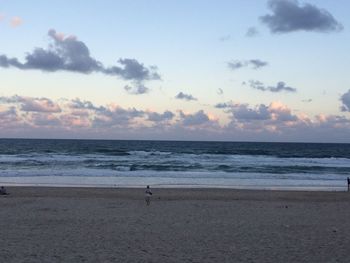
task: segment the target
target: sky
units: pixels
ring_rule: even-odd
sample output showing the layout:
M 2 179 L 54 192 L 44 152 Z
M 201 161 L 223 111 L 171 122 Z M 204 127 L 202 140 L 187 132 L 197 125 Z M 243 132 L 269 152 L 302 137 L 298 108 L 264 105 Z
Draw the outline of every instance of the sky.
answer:
M 171 0 L 167 1 L 143 0 L 124 1 L 118 0 L 34 1 L 0 0 L 0 138 L 120 139 L 243 141 L 329 142 L 350 143 L 350 81 L 349 77 L 350 59 L 350 18 L 348 14 L 350 2 L 346 0 L 310 0 L 306 1 L 288 0 Z

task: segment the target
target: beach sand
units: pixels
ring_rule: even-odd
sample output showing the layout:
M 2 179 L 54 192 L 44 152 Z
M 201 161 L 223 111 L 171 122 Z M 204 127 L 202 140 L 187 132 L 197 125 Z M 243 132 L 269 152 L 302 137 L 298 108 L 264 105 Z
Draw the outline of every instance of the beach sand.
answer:
M 205 189 L 153 189 L 152 203 L 149 207 L 145 205 L 143 189 L 50 188 L 45 187 L 8 187 L 9 196 L 0 196 L 0 232 L 0 262 L 350 262 L 350 193 L 342 192 L 310 192 L 264 191 Z

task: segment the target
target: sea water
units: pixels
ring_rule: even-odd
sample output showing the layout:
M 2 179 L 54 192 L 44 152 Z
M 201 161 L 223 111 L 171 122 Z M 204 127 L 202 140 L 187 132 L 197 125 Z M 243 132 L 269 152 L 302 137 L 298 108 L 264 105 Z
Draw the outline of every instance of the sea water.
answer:
M 316 190 L 342 191 L 347 189 L 346 179 L 350 174 L 350 144 L 283 143 L 233 142 L 200 142 L 178 141 L 118 141 L 96 140 L 44 140 L 22 139 L 0 139 L 0 185 L 81 186 L 118 187 L 143 187 L 148 184 L 157 187 L 210 187 L 246 189 Z

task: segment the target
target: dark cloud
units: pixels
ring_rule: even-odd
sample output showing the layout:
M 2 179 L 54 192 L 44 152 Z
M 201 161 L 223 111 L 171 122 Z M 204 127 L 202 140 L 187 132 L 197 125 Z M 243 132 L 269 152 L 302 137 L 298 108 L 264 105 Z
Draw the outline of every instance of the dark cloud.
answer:
M 88 101 L 82 101 L 78 98 L 71 100 L 69 104 L 70 108 L 77 109 L 81 109 L 96 110 L 100 108 L 95 107 L 92 102 Z
M 181 111 L 180 112 L 180 116 L 182 120 L 182 124 L 186 126 L 192 126 L 201 125 L 210 122 L 209 117 L 205 114 L 203 110 L 201 110 L 193 114 L 186 114 Z
M 263 104 L 260 105 L 255 108 L 249 108 L 249 105 L 245 104 L 239 104 L 235 105 L 231 105 L 231 109 L 234 116 L 237 120 L 243 120 L 247 121 L 258 120 L 267 120 L 271 118 L 271 112 L 270 112 L 268 107 Z
M 251 59 L 253 60 L 249 60 L 248 63 L 253 66 L 254 69 L 257 69 L 268 65 L 268 63 L 264 61 L 258 60 L 260 59 Z
M 117 127 L 126 127 L 130 125 L 136 117 L 137 118 L 141 117 L 140 118 L 145 116 L 145 112 L 141 110 L 138 110 L 134 108 L 128 109 L 124 109 L 119 107 L 112 109 L 106 108 L 104 107 L 95 112 L 95 116 L 92 123 L 92 126 L 96 128 Z
M 158 80 L 160 79 L 160 75 L 156 72 L 158 67 L 152 66 L 148 68 L 147 68 L 141 63 L 134 59 L 130 59 L 126 58 L 127 59 L 120 59 L 119 58 L 118 63 L 122 65 L 122 67 L 115 66 L 104 69 L 103 72 L 107 74 L 112 75 L 121 76 L 123 79 L 128 80 L 140 81 L 149 80 Z
M 220 109 L 224 109 L 229 108 L 233 105 L 230 103 L 218 103 L 213 107 Z
M 161 114 L 156 112 L 151 112 L 147 113 L 148 117 L 148 120 L 155 122 L 159 122 L 168 121 L 174 118 L 175 116 L 176 115 L 172 112 L 170 111 L 165 111 L 165 112 Z
M 246 66 L 247 65 L 243 62 L 239 61 L 231 61 L 233 62 L 228 62 L 227 64 L 230 69 L 235 70 Z
M 258 35 L 259 34 L 258 30 L 254 27 L 249 27 L 247 30 L 246 35 L 245 33 L 246 37 L 254 37 Z
M 261 90 L 261 91 L 280 92 L 284 91 L 289 92 L 296 92 L 297 90 L 295 88 L 287 86 L 286 85 L 285 83 L 281 81 L 276 84 L 276 86 L 265 86 L 262 82 L 258 81 L 250 80 L 249 82 L 249 86 L 255 89 Z M 245 83 L 242 84 L 245 85 Z
M 272 12 L 272 14 L 265 15 L 260 17 L 261 22 L 267 25 L 272 33 L 286 33 L 296 31 L 311 31 L 324 32 L 339 31 L 343 29 L 343 27 L 327 10 L 319 8 L 311 4 L 306 3 L 301 6 L 297 0 L 269 0 L 268 6 Z
M 183 92 L 179 92 L 175 97 L 177 99 L 185 100 L 187 101 L 196 100 L 198 99 L 189 94 L 184 94 Z
M 89 74 L 93 72 L 99 72 L 108 75 L 116 76 L 128 81 L 132 81 L 140 85 L 145 81 L 154 80 L 160 80 L 161 78 L 155 66 L 146 67 L 135 59 L 127 58 L 122 58 L 118 60 L 118 65 L 110 67 L 106 67 L 100 62 L 92 57 L 88 48 L 84 42 L 77 40 L 77 38 L 73 36 L 65 36 L 53 30 L 49 30 L 48 35 L 53 42 L 46 49 L 42 48 L 36 48 L 25 56 L 25 62 L 21 62 L 16 58 L 9 58 L 5 55 L 0 55 L 0 67 L 8 68 L 9 67 L 14 67 L 23 70 L 40 70 L 49 72 L 62 71 L 67 71 L 86 74 Z
M 345 112 L 347 111 L 350 112 L 350 88 L 347 92 L 342 95 L 340 99 L 343 105 L 341 106 L 341 110 Z
M 245 104 L 228 102 L 229 103 L 220 103 L 216 105 L 216 108 L 224 109 L 226 113 L 232 114 L 231 118 L 233 122 L 237 124 L 248 125 L 251 127 L 252 123 L 256 123 L 252 126 L 258 125 L 262 126 L 258 122 L 262 122 L 266 125 L 274 125 L 281 126 L 287 122 L 298 122 L 300 121 L 296 115 L 292 114 L 291 110 L 280 102 L 273 102 L 269 105 L 262 104 L 254 106 L 250 106 L 249 104 Z
M 268 65 L 268 62 L 257 59 L 250 59 L 252 60 L 234 61 L 228 62 L 227 64 L 230 69 L 235 70 L 245 67 L 251 67 L 254 69 L 258 69 L 260 68 Z

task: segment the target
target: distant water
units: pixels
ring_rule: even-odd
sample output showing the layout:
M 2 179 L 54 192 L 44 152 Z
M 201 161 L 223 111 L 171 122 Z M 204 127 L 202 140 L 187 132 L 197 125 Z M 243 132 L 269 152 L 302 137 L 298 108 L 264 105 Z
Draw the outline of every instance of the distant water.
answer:
M 85 186 L 142 187 L 148 184 L 160 187 L 219 187 L 253 189 L 346 190 L 346 179 L 350 174 L 350 144 L 269 143 L 241 142 L 191 142 L 169 141 L 115 141 L 93 140 L 40 140 L 18 139 L 0 139 L 0 184 L 7 185 L 45 185 L 68 186 Z

